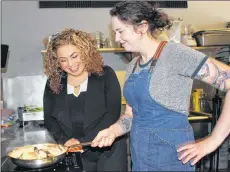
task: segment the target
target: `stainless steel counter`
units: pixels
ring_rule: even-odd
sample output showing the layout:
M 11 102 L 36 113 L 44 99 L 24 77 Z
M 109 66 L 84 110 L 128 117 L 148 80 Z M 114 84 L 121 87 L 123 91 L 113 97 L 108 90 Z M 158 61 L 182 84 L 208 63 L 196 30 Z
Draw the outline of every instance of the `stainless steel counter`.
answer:
M 82 165 L 80 153 L 68 153 L 64 159 L 60 162 L 52 166 L 46 168 L 32 169 L 23 168 L 15 165 L 11 160 L 11 159 L 6 156 L 7 152 L 19 146 L 35 144 L 44 143 L 56 143 L 49 133 L 44 127 L 33 122 L 30 122 L 22 128 L 19 127 L 19 123 L 17 123 L 9 128 L 3 128 L 1 134 L 1 171 L 5 172 L 14 171 L 27 172 L 31 171 L 36 172 L 34 171 L 45 172 L 85 172 Z
M 44 127 L 37 124 L 33 122 L 30 122 L 22 128 L 19 127 L 19 122 L 14 125 L 8 128 L 2 128 L 1 131 L 1 157 L 5 156 L 7 152 L 15 148 L 15 147 L 33 144 L 46 143 L 56 143 L 49 133 Z M 194 112 L 190 112 L 188 119 L 192 124 L 193 130 L 194 128 L 195 135 L 199 135 L 199 137 L 202 137 L 207 135 L 210 131 L 208 124 L 211 120 L 211 114 L 206 114 L 202 113 L 202 114 Z
M 6 153 L 16 147 L 21 146 L 33 144 L 46 143 L 56 143 L 49 133 L 44 127 L 37 124 L 33 122 L 30 122 L 22 128 L 20 128 L 18 123 L 8 128 L 2 128 L 1 131 L 1 157 L 6 156 Z

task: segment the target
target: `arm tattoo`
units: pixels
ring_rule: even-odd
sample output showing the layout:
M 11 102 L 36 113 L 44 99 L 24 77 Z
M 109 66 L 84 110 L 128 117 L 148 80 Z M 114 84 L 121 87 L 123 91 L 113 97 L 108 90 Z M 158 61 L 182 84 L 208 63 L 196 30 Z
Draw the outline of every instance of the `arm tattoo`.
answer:
M 213 84 L 217 89 L 218 87 L 218 89 L 222 86 L 225 91 L 225 80 L 229 79 L 228 78 L 227 73 L 225 72 L 221 72 L 218 70 L 217 78 L 216 79 Z
M 129 116 L 131 117 L 123 116 L 125 117 L 122 117 L 119 119 L 117 123 L 121 126 L 123 132 L 126 133 L 130 131 L 131 130 L 132 122 L 133 117 Z
M 230 79 L 230 71 L 220 71 L 220 69 L 213 63 L 212 62 L 213 66 L 215 66 L 217 73 L 216 72 L 216 77 L 213 82 L 213 86 L 214 86 L 218 89 L 223 90 L 221 91 L 226 91 L 227 88 L 226 88 L 225 84 L 226 80 Z
M 203 80 L 208 78 L 206 77 L 211 77 L 211 83 L 209 83 L 218 89 L 223 91 L 227 91 L 226 81 L 230 79 L 230 71 L 221 71 L 215 63 L 211 62 L 210 64 L 204 64 L 202 68 L 200 70 L 196 77 L 196 79 Z M 215 70 L 214 71 L 214 76 L 210 73 L 213 73 L 211 70 Z
M 201 68 L 199 73 L 198 74 L 196 78 L 200 80 L 201 80 L 206 77 L 210 75 L 210 72 L 208 64 L 204 64 L 202 68 Z

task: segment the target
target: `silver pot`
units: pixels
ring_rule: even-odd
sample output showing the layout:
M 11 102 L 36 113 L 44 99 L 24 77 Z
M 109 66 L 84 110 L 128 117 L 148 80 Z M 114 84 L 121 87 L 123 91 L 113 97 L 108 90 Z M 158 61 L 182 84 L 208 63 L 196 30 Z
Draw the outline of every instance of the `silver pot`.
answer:
M 192 37 L 195 38 L 196 42 L 198 46 L 223 46 L 227 45 L 227 47 L 230 43 L 230 30 L 229 28 L 225 28 L 223 29 L 218 29 L 214 30 L 214 29 L 198 31 L 194 33 L 193 33 Z

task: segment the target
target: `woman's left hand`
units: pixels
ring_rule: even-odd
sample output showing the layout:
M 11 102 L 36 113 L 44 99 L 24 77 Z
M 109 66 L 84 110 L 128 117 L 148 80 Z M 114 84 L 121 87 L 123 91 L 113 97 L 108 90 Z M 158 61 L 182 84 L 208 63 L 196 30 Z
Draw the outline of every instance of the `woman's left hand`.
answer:
M 68 147 L 73 145 L 76 144 L 80 144 L 80 141 L 74 138 L 72 138 L 70 139 L 63 145 Z
M 191 160 L 191 165 L 195 165 L 198 161 L 206 155 L 214 151 L 218 146 L 216 146 L 215 140 L 210 136 L 206 138 L 198 141 L 195 143 L 190 143 L 182 146 L 177 149 L 177 152 L 179 152 L 179 160 L 180 160 L 185 164 L 189 161 Z

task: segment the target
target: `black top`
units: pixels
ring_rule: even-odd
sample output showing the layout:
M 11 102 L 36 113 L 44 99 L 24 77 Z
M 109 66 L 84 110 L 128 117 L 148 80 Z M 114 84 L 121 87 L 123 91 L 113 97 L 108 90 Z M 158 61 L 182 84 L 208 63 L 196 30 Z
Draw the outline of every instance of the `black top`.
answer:
M 85 95 L 84 108 L 76 111 L 84 112 L 83 118 L 84 116 L 82 132 L 77 134 L 76 129 L 77 125 L 73 125 L 72 118 L 71 120 L 70 115 L 72 110 L 69 107 L 69 101 L 70 95 L 67 94 L 67 78 L 63 78 L 61 82 L 62 82 L 63 88 L 59 94 L 55 94 L 51 91 L 47 82 L 45 89 L 43 102 L 44 112 L 44 122 L 47 129 L 57 142 L 64 144 L 68 140 L 72 138 L 74 132 L 77 136 L 82 134 L 82 138 L 79 138 L 80 142 L 91 141 L 95 138 L 99 131 L 107 128 L 118 120 L 120 116 L 121 110 L 121 91 L 119 82 L 114 71 L 111 67 L 105 66 L 103 68 L 105 74 L 101 75 L 93 74 L 88 77 L 88 82 L 87 91 Z M 109 169 L 116 164 L 118 160 L 121 166 L 121 161 L 125 163 L 127 156 L 126 154 L 127 150 L 125 139 L 126 138 L 120 137 L 114 143 L 111 147 L 99 148 L 90 148 L 90 151 L 87 152 L 87 156 L 90 158 L 100 160 L 96 157 L 103 155 L 104 167 L 107 166 Z M 79 102 L 71 102 L 75 110 L 80 106 Z M 82 121 L 78 119 L 77 122 Z M 82 155 L 86 155 L 85 153 Z
M 71 119 L 73 128 L 72 133 L 72 138 L 74 138 L 79 139 L 83 137 L 84 118 L 84 109 L 86 94 L 86 92 L 81 92 L 77 97 L 73 94 L 71 94 L 67 95 L 67 104 L 69 105 L 70 119 Z
M 87 92 L 85 99 L 84 110 L 84 116 L 83 137 L 81 141 L 92 141 L 100 130 L 107 128 L 118 120 L 120 116 L 121 106 L 121 91 L 119 83 L 115 73 L 113 69 L 105 65 L 104 70 L 104 74 L 100 76 L 93 74 L 88 77 L 88 81 Z M 68 102 L 69 96 L 67 93 L 67 77 L 63 78 L 62 79 L 61 83 L 63 87 L 61 92 L 58 94 L 54 94 L 50 89 L 47 82 L 45 89 L 44 96 L 44 122 L 47 128 L 58 143 L 65 143 L 68 139 L 72 138 L 72 134 L 73 130 L 72 120 L 70 117 L 71 112 L 70 105 Z M 72 106 L 81 106 L 73 102 Z

